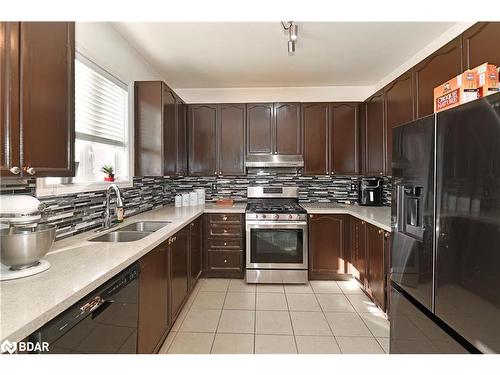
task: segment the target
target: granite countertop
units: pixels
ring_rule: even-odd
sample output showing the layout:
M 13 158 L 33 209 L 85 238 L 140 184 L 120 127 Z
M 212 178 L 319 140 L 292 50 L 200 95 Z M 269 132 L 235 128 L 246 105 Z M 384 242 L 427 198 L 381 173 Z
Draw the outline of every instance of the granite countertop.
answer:
M 212 202 L 205 205 L 176 208 L 172 206 L 167 206 L 127 218 L 121 225 L 108 230 L 111 231 L 134 222 L 145 220 L 160 221 L 171 221 L 167 226 L 138 241 L 119 243 L 89 242 L 88 240 L 103 234 L 92 231 L 86 232 L 54 243 L 48 255 L 44 258 L 50 262 L 51 268 L 45 272 L 25 278 L 0 282 L 0 342 L 6 339 L 20 341 L 68 308 L 109 279 L 136 261 L 195 219 L 205 213 L 245 213 L 246 203 L 237 203 L 232 206 L 218 206 Z M 302 203 L 309 213 L 340 213 L 349 214 L 390 231 L 390 209 L 386 207 L 372 207 L 346 206 L 335 204 Z
M 306 209 L 308 214 L 348 214 L 381 228 L 387 231 L 391 231 L 391 207 L 376 207 L 353 205 L 347 205 L 332 203 L 300 203 L 301 206 Z

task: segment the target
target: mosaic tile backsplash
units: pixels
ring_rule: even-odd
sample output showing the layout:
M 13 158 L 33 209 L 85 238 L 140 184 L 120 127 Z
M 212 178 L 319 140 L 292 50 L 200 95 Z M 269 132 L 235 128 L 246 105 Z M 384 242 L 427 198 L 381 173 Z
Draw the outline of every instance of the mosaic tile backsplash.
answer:
M 268 174 L 249 174 L 245 176 L 183 177 L 135 177 L 132 187 L 122 189 L 125 206 L 125 216 L 127 217 L 159 207 L 173 202 L 175 195 L 190 191 L 196 188 L 206 188 L 206 201 L 215 201 L 220 198 L 230 197 L 239 202 L 245 202 L 247 187 L 257 185 L 278 186 L 285 185 L 299 187 L 299 201 L 304 202 L 333 202 L 344 203 L 348 201 L 353 203 L 357 201 L 358 194 L 357 189 L 358 177 L 324 176 L 305 176 L 270 173 Z M 39 198 L 47 207 L 44 221 L 57 225 L 56 239 L 60 239 L 96 228 L 102 225 L 103 212 L 105 207 L 105 191 L 98 191 Z M 36 179 L 25 180 L 3 179 L 0 185 L 0 194 L 23 194 L 36 195 Z M 384 178 L 383 196 L 385 205 L 390 205 L 391 197 L 391 186 L 389 178 Z M 111 204 L 114 208 L 114 197 Z

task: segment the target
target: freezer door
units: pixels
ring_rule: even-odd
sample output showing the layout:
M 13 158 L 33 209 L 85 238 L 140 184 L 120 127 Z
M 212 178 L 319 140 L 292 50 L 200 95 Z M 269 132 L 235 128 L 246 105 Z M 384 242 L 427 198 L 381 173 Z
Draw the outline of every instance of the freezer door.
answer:
M 500 164 L 500 94 L 496 94 L 441 113 L 437 116 L 437 209 L 435 313 L 462 336 L 483 353 L 500 353 Z
M 468 351 L 434 321 L 415 305 L 393 287 L 391 291 L 390 332 L 390 354 L 455 354 L 468 353 Z
M 432 309 L 433 271 L 433 250 L 434 200 L 433 196 L 434 182 L 434 144 L 435 116 L 433 115 L 393 129 L 393 160 L 392 225 L 393 229 L 391 279 L 428 309 Z

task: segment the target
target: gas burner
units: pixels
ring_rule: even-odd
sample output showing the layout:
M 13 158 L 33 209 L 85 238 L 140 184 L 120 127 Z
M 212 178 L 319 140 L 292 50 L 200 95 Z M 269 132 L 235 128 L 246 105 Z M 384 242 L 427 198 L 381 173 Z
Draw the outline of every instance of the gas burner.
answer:
M 246 216 L 247 220 L 286 221 L 306 220 L 306 210 L 298 204 L 298 192 L 297 188 L 285 187 L 279 188 L 275 187 L 269 188 L 262 187 L 249 189 L 248 202 L 246 210 Z

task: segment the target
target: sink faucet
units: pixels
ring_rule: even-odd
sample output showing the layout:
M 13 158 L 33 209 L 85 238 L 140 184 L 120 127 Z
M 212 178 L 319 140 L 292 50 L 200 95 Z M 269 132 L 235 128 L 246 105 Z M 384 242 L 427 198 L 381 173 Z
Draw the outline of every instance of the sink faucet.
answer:
M 111 184 L 108 188 L 106 192 L 106 206 L 104 214 L 104 220 L 103 227 L 100 229 L 103 230 L 110 228 L 112 225 L 112 220 L 110 206 L 110 199 L 112 191 L 115 191 L 116 197 L 116 208 L 123 208 L 123 201 L 121 196 L 121 192 L 119 188 L 116 184 Z

